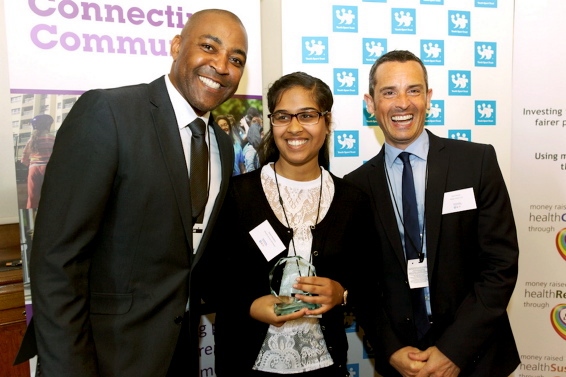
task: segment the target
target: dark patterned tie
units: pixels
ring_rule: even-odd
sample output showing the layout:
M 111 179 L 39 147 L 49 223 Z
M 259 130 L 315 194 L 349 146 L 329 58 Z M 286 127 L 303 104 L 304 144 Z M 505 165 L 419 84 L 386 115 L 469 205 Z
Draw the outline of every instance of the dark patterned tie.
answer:
M 197 118 L 188 125 L 192 133 L 191 144 L 190 177 L 190 187 L 193 219 L 201 224 L 208 195 L 208 150 L 205 137 L 206 131 L 206 124 L 201 118 Z
M 398 156 L 403 163 L 402 184 L 402 197 L 405 250 L 407 260 L 418 259 L 421 246 L 420 228 L 418 218 L 418 212 L 412 168 L 410 162 L 410 153 L 406 152 L 402 152 Z M 413 311 L 419 340 L 423 337 L 430 327 L 424 296 L 424 288 L 411 288 Z

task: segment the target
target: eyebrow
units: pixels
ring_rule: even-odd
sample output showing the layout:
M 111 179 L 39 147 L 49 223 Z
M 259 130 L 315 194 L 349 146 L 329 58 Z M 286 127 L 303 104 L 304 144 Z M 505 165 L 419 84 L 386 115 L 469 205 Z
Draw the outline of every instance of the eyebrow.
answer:
M 205 34 L 200 37 L 202 38 L 210 39 L 212 40 L 220 45 L 223 45 L 223 41 L 218 37 L 210 34 Z M 240 48 L 232 50 L 232 52 L 242 55 L 247 61 L 247 55 L 245 51 L 241 49 Z

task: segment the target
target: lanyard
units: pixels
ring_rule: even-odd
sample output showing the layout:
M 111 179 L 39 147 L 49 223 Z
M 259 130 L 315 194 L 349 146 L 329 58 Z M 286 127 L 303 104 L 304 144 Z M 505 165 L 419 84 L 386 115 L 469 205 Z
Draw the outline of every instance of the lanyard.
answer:
M 395 206 L 396 211 L 402 225 L 403 229 L 405 233 L 407 232 L 402 214 L 400 212 L 392 185 L 386 164 L 386 160 L 384 155 L 384 162 L 383 166 L 385 173 L 387 179 L 388 187 L 393 198 L 393 202 Z M 418 254 L 419 258 L 419 262 L 423 263 L 425 255 L 423 251 L 424 243 L 424 232 L 426 228 L 426 202 L 423 205 L 424 208 L 423 213 L 423 224 L 420 230 L 420 239 L 421 243 L 419 252 Z M 425 198 L 428 180 L 428 161 L 425 170 Z M 410 242 L 413 242 L 412 238 L 409 238 Z

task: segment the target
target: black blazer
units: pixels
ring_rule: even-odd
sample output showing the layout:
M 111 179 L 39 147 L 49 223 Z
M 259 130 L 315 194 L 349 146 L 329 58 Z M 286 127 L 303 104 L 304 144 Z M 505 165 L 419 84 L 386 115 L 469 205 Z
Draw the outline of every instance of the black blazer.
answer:
M 190 183 L 175 114 L 166 89 L 165 80 L 163 76 L 151 83 L 105 90 L 94 90 L 84 93 L 75 104 L 58 132 L 53 153 L 47 168 L 36 224 L 31 255 L 31 285 L 34 325 L 42 376 L 165 376 L 175 348 L 187 302 L 190 296 L 190 319 L 196 332 L 199 319 L 200 281 L 194 281 L 199 259 L 210 235 L 228 186 L 233 167 L 233 149 L 231 140 L 217 125 L 213 125 L 221 156 L 222 174 L 221 189 L 199 250 L 193 255 Z M 195 352 L 187 355 L 187 375 L 198 376 L 198 336 L 191 330 L 191 343 Z
M 249 314 L 250 306 L 255 299 L 270 294 L 269 273 L 277 261 L 288 254 L 287 248 L 268 262 L 249 234 L 251 230 L 267 219 L 285 246 L 289 245 L 293 232 L 280 222 L 273 212 L 262 188 L 260 177 L 261 168 L 233 178 L 213 239 L 203 259 L 203 263 L 211 273 L 221 272 L 223 279 L 212 279 L 206 288 L 211 291 L 205 299 L 207 303 L 212 303 L 217 308 L 215 326 L 215 359 L 217 376 L 247 376 L 255 362 L 267 332 L 269 325 L 254 319 Z M 361 279 L 367 266 L 376 266 L 372 256 L 377 245 L 371 230 L 371 212 L 368 199 L 365 194 L 351 184 L 332 175 L 335 186 L 335 194 L 331 205 L 326 215 L 313 230 L 312 259 L 317 275 L 335 280 L 349 291 L 348 304 L 354 304 L 359 300 Z M 326 344 L 334 362 L 347 376 L 346 363 L 348 345 L 344 325 L 344 306 L 336 306 L 321 316 L 320 323 Z
M 509 375 L 520 362 L 506 310 L 516 282 L 518 270 L 518 246 L 515 225 L 509 196 L 492 146 L 440 138 L 429 132 L 428 177 L 425 201 L 427 254 L 433 323 L 428 346 L 435 345 L 462 370 L 462 376 L 501 377 Z M 379 234 L 381 246 L 374 285 L 382 303 L 381 310 L 371 309 L 361 315 L 360 321 L 376 350 L 376 369 L 385 376 L 399 376 L 387 362 L 392 353 L 407 345 L 417 346 L 412 320 L 410 295 L 403 249 L 384 171 L 384 147 L 377 155 L 344 178 L 356 184 L 371 196 L 375 228 Z M 442 215 L 443 193 L 473 187 L 477 209 Z

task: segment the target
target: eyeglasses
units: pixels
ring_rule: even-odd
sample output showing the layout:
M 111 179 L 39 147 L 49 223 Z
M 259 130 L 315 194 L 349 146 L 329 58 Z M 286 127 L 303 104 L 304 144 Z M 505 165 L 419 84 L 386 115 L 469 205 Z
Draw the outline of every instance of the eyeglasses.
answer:
M 301 125 L 313 125 L 319 123 L 320 117 L 329 113 L 329 111 L 320 112 L 313 110 L 301 112 L 295 114 L 291 114 L 283 112 L 276 112 L 272 114 L 268 114 L 268 118 L 270 118 L 271 124 L 275 127 L 286 126 L 290 124 L 293 117 L 296 117 L 298 121 Z

